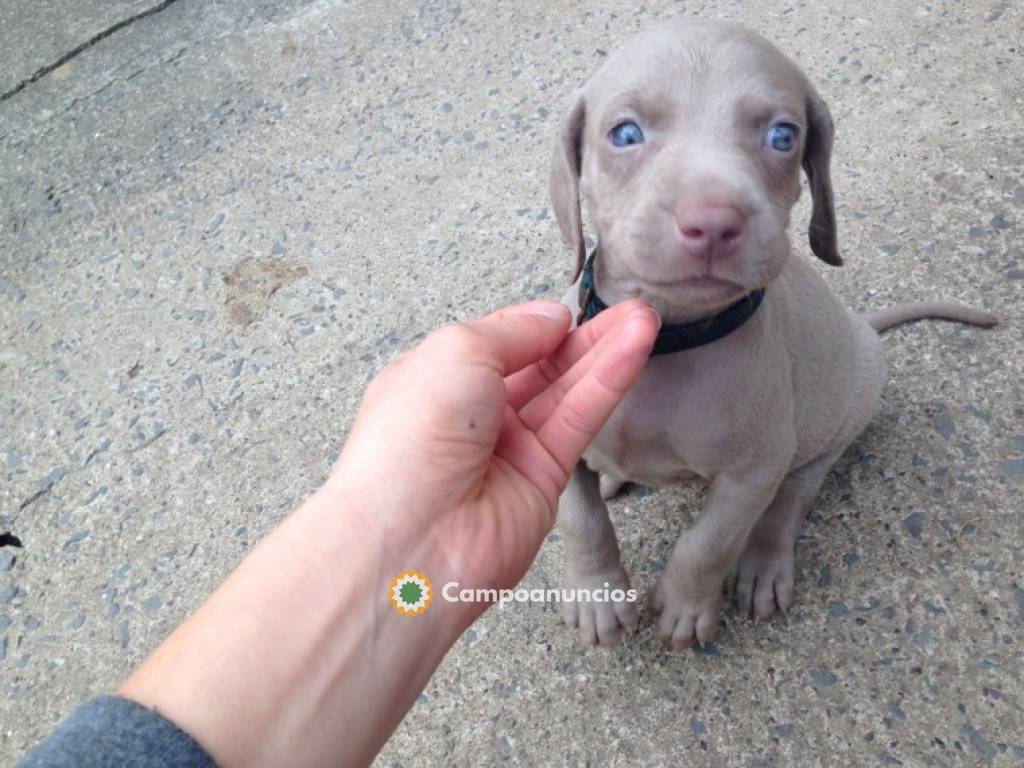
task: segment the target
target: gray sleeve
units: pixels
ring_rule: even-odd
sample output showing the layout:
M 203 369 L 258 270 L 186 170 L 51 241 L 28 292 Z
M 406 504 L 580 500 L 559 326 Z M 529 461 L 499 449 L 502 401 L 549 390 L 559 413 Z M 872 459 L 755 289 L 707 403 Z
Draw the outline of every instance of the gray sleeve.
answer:
M 190 736 L 164 717 L 136 703 L 114 696 L 103 696 L 91 700 L 82 705 L 47 738 L 17 764 L 16 768 L 119 768 L 126 766 L 137 768 L 216 768 L 216 764 L 203 748 Z

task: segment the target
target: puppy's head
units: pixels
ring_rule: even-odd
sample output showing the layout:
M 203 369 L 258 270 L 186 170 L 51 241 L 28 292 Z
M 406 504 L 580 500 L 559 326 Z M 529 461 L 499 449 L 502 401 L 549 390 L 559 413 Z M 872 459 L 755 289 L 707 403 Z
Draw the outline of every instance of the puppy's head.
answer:
M 787 231 L 790 210 L 800 196 L 800 166 L 807 174 L 814 202 L 809 232 L 812 251 L 828 264 L 839 265 L 829 168 L 833 129 L 828 109 L 799 69 L 767 41 L 735 24 L 676 20 L 658 26 L 631 39 L 573 96 L 556 141 L 551 178 L 553 206 L 564 236 L 574 250 L 577 276 L 585 254 L 579 197 L 585 197 L 600 241 L 602 285 L 614 287 L 615 297 L 642 296 L 668 315 L 709 311 L 771 281 L 780 273 L 789 250 Z

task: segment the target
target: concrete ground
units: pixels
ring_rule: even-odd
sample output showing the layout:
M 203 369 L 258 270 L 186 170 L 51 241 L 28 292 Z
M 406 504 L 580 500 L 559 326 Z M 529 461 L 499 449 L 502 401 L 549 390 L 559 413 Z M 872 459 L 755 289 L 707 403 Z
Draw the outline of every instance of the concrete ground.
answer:
M 936 323 L 913 325 L 885 337 L 892 374 L 880 414 L 828 479 L 798 551 L 798 602 L 788 619 L 755 626 L 727 611 L 724 628 L 710 650 L 671 655 L 655 644 L 648 621 L 621 649 L 586 654 L 561 624 L 555 606 L 514 606 L 488 613 L 455 647 L 378 761 L 384 765 L 1024 765 L 1024 334 L 1024 139 L 1022 69 L 1024 10 L 1017 2 L 667 2 L 384 3 L 361 0 L 0 3 L 0 441 L 0 532 L 11 530 L 25 546 L 0 548 L 0 764 L 15 760 L 86 696 L 108 690 L 202 600 L 250 547 L 318 484 L 342 442 L 363 386 L 382 365 L 433 327 L 533 295 L 559 295 L 569 266 L 546 201 L 547 147 L 566 97 L 625 35 L 677 12 L 743 20 L 796 56 L 831 105 L 839 129 L 833 169 L 845 268 L 826 273 L 839 296 L 858 309 L 914 298 L 951 297 L 993 310 L 1007 321 L 995 332 Z M 635 489 L 612 506 L 627 566 L 645 593 L 701 501 L 698 491 Z M 530 587 L 559 585 L 562 551 L 554 532 L 525 582 Z

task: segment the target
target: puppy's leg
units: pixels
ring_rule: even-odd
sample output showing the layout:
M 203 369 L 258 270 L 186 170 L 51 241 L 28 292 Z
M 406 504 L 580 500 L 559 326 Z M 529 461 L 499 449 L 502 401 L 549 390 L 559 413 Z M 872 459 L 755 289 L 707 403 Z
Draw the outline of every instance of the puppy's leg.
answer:
M 598 475 L 580 462 L 559 502 L 558 523 L 566 549 L 566 588 L 572 590 L 629 590 L 629 580 L 622 566 L 614 530 L 599 489 Z M 575 600 L 562 603 L 565 620 L 570 629 L 578 628 L 584 645 L 612 646 L 619 640 L 624 630 L 636 628 L 637 608 L 634 602 L 602 602 Z
M 758 619 L 768 619 L 776 609 L 786 612 L 792 603 L 794 578 L 794 548 L 808 510 L 830 468 L 841 454 L 841 450 L 820 457 L 789 473 L 780 485 L 772 502 L 751 532 L 732 579 L 732 586 L 740 612 Z
M 708 502 L 697 524 L 681 537 L 651 597 L 651 609 L 657 616 L 656 635 L 677 651 L 691 646 L 695 640 L 701 644 L 711 641 L 717 631 L 724 584 L 743 548 L 751 530 L 774 496 L 786 468 L 760 468 L 739 476 L 719 475 L 712 481 Z

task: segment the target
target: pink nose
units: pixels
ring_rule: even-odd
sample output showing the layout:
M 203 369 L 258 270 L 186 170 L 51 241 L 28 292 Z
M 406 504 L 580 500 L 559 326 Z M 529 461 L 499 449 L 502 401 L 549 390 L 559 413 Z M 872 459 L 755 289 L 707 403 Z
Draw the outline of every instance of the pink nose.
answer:
M 732 205 L 712 204 L 698 202 L 687 205 L 679 211 L 677 218 L 679 229 L 685 249 L 693 256 L 700 259 L 718 258 L 732 255 L 736 250 L 746 223 L 746 215 Z

